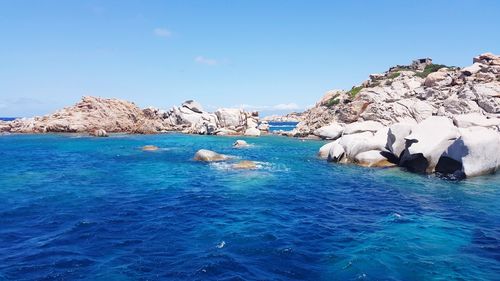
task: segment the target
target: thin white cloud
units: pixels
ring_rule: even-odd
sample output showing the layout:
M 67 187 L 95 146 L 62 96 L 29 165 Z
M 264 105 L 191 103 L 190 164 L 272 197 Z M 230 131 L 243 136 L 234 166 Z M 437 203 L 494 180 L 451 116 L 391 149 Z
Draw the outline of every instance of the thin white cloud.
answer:
M 288 103 L 286 104 L 278 104 L 274 106 L 273 105 L 273 109 L 278 110 L 296 110 L 300 108 L 296 103 Z
M 215 59 L 209 58 L 207 58 L 203 56 L 196 56 L 194 60 L 196 63 L 208 65 L 215 65 L 219 64 L 219 61 Z
M 171 36 L 172 34 L 173 33 L 169 30 L 165 28 L 157 27 L 159 28 L 155 28 L 153 32 L 154 32 L 155 35 L 159 37 L 163 37 L 166 38 Z

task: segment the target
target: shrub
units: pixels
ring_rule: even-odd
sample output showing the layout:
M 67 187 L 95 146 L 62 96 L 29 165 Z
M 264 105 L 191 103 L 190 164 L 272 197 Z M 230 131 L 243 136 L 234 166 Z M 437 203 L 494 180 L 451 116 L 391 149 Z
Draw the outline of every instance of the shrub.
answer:
M 438 71 L 439 69 L 447 67 L 446 65 L 436 64 L 430 64 L 425 67 L 425 68 L 422 72 L 418 72 L 417 71 L 416 76 L 423 78 L 425 78 L 431 73 Z
M 352 87 L 352 89 L 346 93 L 352 98 L 354 98 L 363 88 L 363 86 L 359 86 L 357 87 Z
M 390 79 L 394 79 L 400 76 L 402 74 L 399 72 L 393 72 L 395 73 L 391 73 L 388 77 Z
M 340 100 L 335 97 L 332 97 L 327 103 L 327 107 L 332 107 L 338 104 L 339 104 Z

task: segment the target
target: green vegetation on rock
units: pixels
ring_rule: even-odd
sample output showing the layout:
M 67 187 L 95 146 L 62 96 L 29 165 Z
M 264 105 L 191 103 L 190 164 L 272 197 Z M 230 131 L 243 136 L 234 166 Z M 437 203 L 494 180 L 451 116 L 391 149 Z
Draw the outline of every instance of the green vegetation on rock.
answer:
M 448 67 L 449 66 L 438 64 L 430 64 L 424 67 L 426 68 L 421 72 L 417 72 L 416 75 L 417 76 L 423 78 L 425 78 L 431 73 L 438 71 L 439 69 Z
M 393 72 L 395 73 L 391 73 L 388 77 L 390 79 L 394 79 L 400 76 L 402 74 L 399 72 Z
M 327 103 L 327 107 L 332 107 L 338 104 L 339 104 L 340 100 L 338 98 L 334 97 L 330 99 Z
M 348 94 L 351 98 L 357 97 L 356 96 L 363 88 L 363 86 L 359 86 L 357 87 L 352 87 L 352 89 L 346 93 Z

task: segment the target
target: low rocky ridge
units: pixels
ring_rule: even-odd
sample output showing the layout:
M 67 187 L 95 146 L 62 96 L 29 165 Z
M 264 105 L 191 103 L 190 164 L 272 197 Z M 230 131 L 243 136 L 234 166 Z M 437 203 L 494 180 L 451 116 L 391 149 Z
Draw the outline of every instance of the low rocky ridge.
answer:
M 290 135 L 303 137 L 313 135 L 325 139 L 334 140 L 320 149 L 319 156 L 333 162 L 354 163 L 364 166 L 402 166 L 413 172 L 426 173 L 435 172 L 457 178 L 469 177 L 496 172 L 500 167 L 500 57 L 487 53 L 474 58 L 473 65 L 464 68 L 450 67 L 432 64 L 430 59 L 417 60 L 410 66 L 397 66 L 382 74 L 371 74 L 370 79 L 348 91 L 330 91 L 312 108 L 303 113 L 304 119 Z
M 154 108 L 141 109 L 133 103 L 122 100 L 87 96 L 73 106 L 67 107 L 47 116 L 21 119 L 5 122 L 0 122 L 0 132 L 21 133 L 45 133 L 52 132 L 75 133 L 86 133 L 97 136 L 107 136 L 107 133 L 127 133 L 150 134 L 171 131 L 179 131 L 192 134 L 227 135 L 238 135 L 259 136 L 262 132 L 266 133 L 266 128 L 257 129 L 259 120 L 257 112 L 246 112 L 240 109 L 228 108 L 222 108 L 213 113 L 205 112 L 200 104 L 191 100 L 187 101 L 178 107 L 173 107 L 170 111 L 165 111 Z

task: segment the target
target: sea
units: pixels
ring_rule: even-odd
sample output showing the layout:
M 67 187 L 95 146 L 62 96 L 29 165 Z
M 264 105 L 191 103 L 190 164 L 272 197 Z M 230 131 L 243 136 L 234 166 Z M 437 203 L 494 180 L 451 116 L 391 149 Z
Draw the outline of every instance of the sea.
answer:
M 299 122 L 269 122 L 269 130 L 270 132 L 283 131 L 288 132 L 286 131 L 291 131 L 295 128 L 298 123 Z
M 0 117 L 0 121 L 12 121 L 19 118 L 14 117 Z
M 500 280 L 500 175 L 490 175 L 458 181 L 447 181 L 433 176 L 411 174 L 397 168 L 385 169 L 328 163 L 315 157 L 324 141 L 307 141 L 279 136 L 245 137 L 225 137 L 173 134 L 151 135 L 112 135 L 107 138 L 95 138 L 82 135 L 60 134 L 24 135 L 11 134 L 0 138 L 0 280 Z M 233 156 L 228 162 L 206 163 L 193 161 L 193 156 L 198 149 L 208 149 Z M 231 163 L 249 159 L 257 163 L 256 170 L 234 170 Z M 241 149 L 231 148 L 237 138 L 245 139 L 251 146 Z M 158 151 L 141 151 L 143 145 L 158 145 Z

